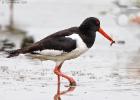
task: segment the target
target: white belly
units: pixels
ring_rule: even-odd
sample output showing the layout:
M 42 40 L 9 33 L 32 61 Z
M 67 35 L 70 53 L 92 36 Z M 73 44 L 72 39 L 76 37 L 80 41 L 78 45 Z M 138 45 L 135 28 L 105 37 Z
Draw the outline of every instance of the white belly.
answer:
M 62 51 L 56 50 L 44 50 L 39 53 L 41 54 L 33 54 L 35 55 L 30 54 L 31 57 L 43 60 L 49 60 L 58 61 L 62 61 L 71 59 L 76 58 L 88 50 L 88 48 L 84 42 L 83 41 L 78 34 L 72 34 L 74 35 L 66 36 L 71 38 L 77 41 L 75 42 L 77 43 L 76 46 L 78 47 L 70 52 L 64 52 L 61 50 Z

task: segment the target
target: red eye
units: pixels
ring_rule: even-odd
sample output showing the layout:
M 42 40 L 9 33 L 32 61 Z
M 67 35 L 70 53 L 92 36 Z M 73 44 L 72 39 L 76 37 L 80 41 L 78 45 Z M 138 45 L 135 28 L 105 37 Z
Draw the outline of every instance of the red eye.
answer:
M 96 21 L 96 25 L 99 25 L 100 23 L 97 19 Z

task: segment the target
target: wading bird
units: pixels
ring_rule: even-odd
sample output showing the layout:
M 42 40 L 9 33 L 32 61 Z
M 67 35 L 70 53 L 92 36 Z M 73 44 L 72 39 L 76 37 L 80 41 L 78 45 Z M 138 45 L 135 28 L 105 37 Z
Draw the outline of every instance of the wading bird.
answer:
M 20 54 L 22 54 L 30 56 L 33 58 L 35 58 L 43 60 L 51 60 L 56 62 L 56 66 L 55 67 L 54 72 L 58 77 L 58 83 L 60 83 L 60 76 L 65 78 L 70 82 L 70 86 L 75 86 L 76 84 L 75 80 L 72 78 L 62 73 L 60 69 L 61 69 L 62 64 L 67 60 L 73 59 L 78 57 L 85 52 L 90 48 L 93 46 L 95 39 L 97 30 L 99 32 L 106 38 L 111 42 L 111 45 L 116 42 L 110 37 L 110 36 L 106 34 L 102 28 L 100 26 L 100 22 L 97 18 L 93 17 L 88 17 L 90 18 L 86 18 L 79 27 L 73 27 L 60 31 L 48 36 L 45 38 L 27 47 L 15 50 L 13 50 L 8 52 L 9 54 L 8 58 L 12 57 L 17 56 Z

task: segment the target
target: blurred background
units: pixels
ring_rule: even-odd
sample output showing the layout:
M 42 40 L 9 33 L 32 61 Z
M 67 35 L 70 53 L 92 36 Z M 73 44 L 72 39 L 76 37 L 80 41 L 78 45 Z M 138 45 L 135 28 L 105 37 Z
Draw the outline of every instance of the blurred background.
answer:
M 10 59 L 6 58 L 5 50 L 10 50 L 27 46 L 51 34 L 60 30 L 68 28 L 74 26 L 79 26 L 84 19 L 88 17 L 96 17 L 100 19 L 101 25 L 106 32 L 110 34 L 113 39 L 117 42 L 110 48 L 109 42 L 105 40 L 102 36 L 97 33 L 96 41 L 93 47 L 86 53 L 80 57 L 76 59 L 68 61 L 65 63 L 62 69 L 65 73 L 71 75 L 77 81 L 78 85 L 74 91 L 61 96 L 58 100 L 61 98 L 63 100 L 91 100 L 91 98 L 97 99 L 108 100 L 121 100 L 125 99 L 130 100 L 140 100 L 140 0 L 73 0 L 0 0 L 0 67 L 0 96 L 5 100 L 26 100 L 36 100 L 40 99 L 45 100 L 53 100 L 54 96 L 57 92 L 57 77 L 53 74 L 53 70 L 55 63 L 51 61 L 43 62 L 45 61 L 34 60 L 21 56 Z M 62 90 L 68 89 L 64 85 L 68 84 L 66 80 L 62 78 Z

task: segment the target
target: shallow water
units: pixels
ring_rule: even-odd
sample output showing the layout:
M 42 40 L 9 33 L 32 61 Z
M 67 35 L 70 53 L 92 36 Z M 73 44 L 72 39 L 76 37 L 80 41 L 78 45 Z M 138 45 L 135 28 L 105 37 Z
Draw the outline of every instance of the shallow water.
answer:
M 97 1 L 95 5 L 93 1 L 88 0 L 88 3 L 81 2 L 80 4 L 78 1 L 73 6 L 73 2 L 62 2 L 65 0 L 61 0 L 61 2 L 53 3 L 55 0 L 51 2 L 42 4 L 37 5 L 37 2 L 29 3 L 25 6 L 22 7 L 16 6 L 21 9 L 15 10 L 18 12 L 25 7 L 26 13 L 30 15 L 30 10 L 26 10 L 26 6 L 30 8 L 32 4 L 32 10 L 37 10 L 33 8 L 37 6 L 43 6 L 39 8 L 44 10 L 43 5 L 48 4 L 46 8 L 51 9 L 51 6 L 53 6 L 53 11 L 45 13 L 40 10 L 35 12 L 40 12 L 39 14 L 43 15 L 38 20 L 40 23 L 33 21 L 38 19 L 32 16 L 32 20 L 30 20 L 24 16 L 18 17 L 21 13 L 17 13 L 16 17 L 19 21 L 27 23 L 29 21 L 29 27 L 27 24 L 26 29 L 28 30 L 28 34 L 34 36 L 36 41 L 46 36 L 46 32 L 50 34 L 61 29 L 65 24 L 69 26 L 73 25 L 80 23 L 82 19 L 88 16 L 95 16 L 99 17 L 102 21 L 102 26 L 107 32 L 111 34 L 116 41 L 121 40 L 125 41 L 125 44 L 115 44 L 110 48 L 109 42 L 105 40 L 102 36 L 97 34 L 97 38 L 95 43 L 93 47 L 86 53 L 80 57 L 76 59 L 65 62 L 61 70 L 68 75 L 73 77 L 77 81 L 77 86 L 74 88 L 65 87 L 69 84 L 68 81 L 61 77 L 61 83 L 60 87 L 57 83 L 57 78 L 53 71 L 55 63 L 51 61 L 42 61 L 29 59 L 21 55 L 22 56 L 11 58 L 5 58 L 6 55 L 2 52 L 0 54 L 0 97 L 4 100 L 61 100 L 78 100 L 94 100 L 92 99 L 101 100 L 125 100 L 123 99 L 132 100 L 139 100 L 140 98 L 140 51 L 140 37 L 139 25 L 128 24 L 125 26 L 119 26 L 115 23 L 114 16 L 109 13 L 106 15 L 100 17 L 99 12 L 107 5 L 111 5 L 103 10 L 108 10 L 113 6 L 109 3 L 105 4 L 98 4 L 99 9 L 95 9 Z M 74 16 L 69 16 L 66 12 L 61 6 L 65 4 L 65 6 L 69 5 L 67 10 L 72 13 L 76 8 L 76 11 L 84 7 L 85 7 L 84 11 L 78 12 L 74 12 Z M 51 18 L 51 16 L 55 16 L 54 10 L 59 9 L 58 12 L 61 13 L 58 17 L 59 18 L 65 22 L 58 21 L 55 17 Z M 45 23 L 43 24 L 40 22 L 44 22 L 45 18 L 46 15 L 49 18 L 45 21 L 51 25 Z M 34 12 L 33 16 L 34 15 L 41 16 L 35 13 Z M 42 29 L 40 25 L 44 26 Z M 78 7 L 75 6 L 79 3 Z M 15 37 L 11 40 L 14 41 Z M 69 19 L 67 21 L 66 17 Z M 16 41 L 18 41 L 19 37 Z M 70 8 L 73 7 L 73 9 Z M 25 20 L 19 20 L 23 19 Z

